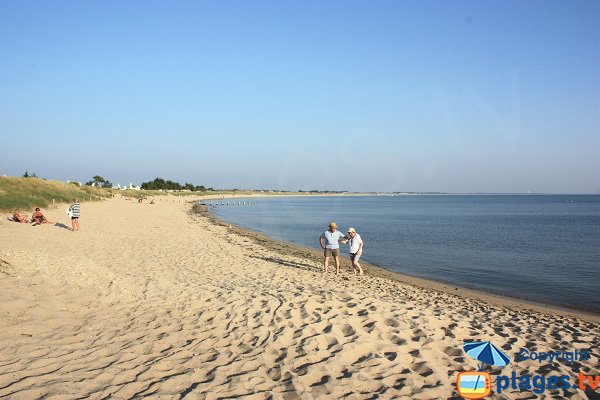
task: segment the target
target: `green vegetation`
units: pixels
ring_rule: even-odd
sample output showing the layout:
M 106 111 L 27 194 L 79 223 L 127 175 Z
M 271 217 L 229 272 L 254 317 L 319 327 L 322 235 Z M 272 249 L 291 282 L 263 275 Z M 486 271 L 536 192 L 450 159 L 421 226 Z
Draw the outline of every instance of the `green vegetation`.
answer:
M 75 182 L 67 183 L 36 178 L 33 174 L 26 172 L 27 177 L 0 177 L 0 211 L 12 211 L 16 208 L 28 211 L 36 207 L 46 207 L 54 203 L 68 203 L 75 197 L 82 201 L 97 200 L 117 195 L 136 199 L 154 196 L 196 196 L 200 195 L 225 196 L 234 196 L 239 197 L 256 194 L 271 195 L 299 195 L 344 193 L 338 192 L 318 191 L 314 190 L 309 192 L 301 190 L 297 192 L 270 190 L 242 190 L 236 189 L 216 190 L 202 186 L 195 186 L 188 183 L 184 185 L 157 177 L 154 181 L 142 184 L 143 190 L 121 190 L 95 187 L 86 185 L 81 187 Z M 91 182 L 99 183 L 105 187 L 111 184 L 108 180 L 98 175 L 93 177 Z
M 11 211 L 17 208 L 28 211 L 36 207 L 46 207 L 52 204 L 53 200 L 57 203 L 66 203 L 71 202 L 73 198 L 77 198 L 82 201 L 95 200 L 111 196 L 108 191 L 88 186 L 78 186 L 58 181 L 45 180 L 32 177 L 25 178 L 9 177 L 0 177 L 0 210 L 7 211 Z
M 159 191 L 140 190 L 128 189 L 124 190 L 120 189 L 113 189 L 109 191 L 114 195 L 119 195 L 123 197 L 129 197 L 138 199 L 141 198 L 146 198 L 152 196 L 165 195 L 168 193 L 157 192 Z
M 112 187 L 112 183 L 107 179 L 101 176 L 97 175 L 93 177 L 91 181 L 86 182 L 86 185 L 90 186 L 94 184 L 99 187 L 107 188 L 111 188 Z
M 21 176 L 24 178 L 38 178 L 38 177 L 35 173 L 31 173 L 31 174 L 27 171 Z
M 161 178 L 157 177 L 153 181 L 141 183 L 141 189 L 148 190 L 188 190 L 193 192 L 198 191 L 202 191 L 202 192 L 213 189 L 206 189 L 203 185 L 196 186 L 192 184 L 187 182 L 183 185 L 177 182 L 174 182 L 170 180 L 165 180 Z

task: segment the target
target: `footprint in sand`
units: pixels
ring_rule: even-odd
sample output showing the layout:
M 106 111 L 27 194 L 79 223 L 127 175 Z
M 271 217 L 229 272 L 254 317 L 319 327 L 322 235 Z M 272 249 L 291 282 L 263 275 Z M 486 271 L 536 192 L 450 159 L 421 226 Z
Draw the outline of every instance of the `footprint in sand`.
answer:
M 342 330 L 343 335 L 346 337 L 355 335 L 356 332 L 355 332 L 354 328 L 350 325 L 347 324 L 343 326 L 341 330 Z

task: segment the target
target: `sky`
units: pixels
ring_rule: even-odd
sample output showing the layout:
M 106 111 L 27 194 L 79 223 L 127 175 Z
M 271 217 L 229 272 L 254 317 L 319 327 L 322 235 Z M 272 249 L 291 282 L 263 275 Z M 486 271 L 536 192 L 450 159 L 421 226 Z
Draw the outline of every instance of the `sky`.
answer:
M 585 1 L 310 1 L 216 1 L 52 1 L 2 0 L 0 8 L 0 174 L 19 176 L 28 171 L 49 179 L 87 181 L 98 174 L 117 184 L 140 183 L 157 177 L 216 188 L 306 190 L 484 192 L 600 193 L 600 1 Z

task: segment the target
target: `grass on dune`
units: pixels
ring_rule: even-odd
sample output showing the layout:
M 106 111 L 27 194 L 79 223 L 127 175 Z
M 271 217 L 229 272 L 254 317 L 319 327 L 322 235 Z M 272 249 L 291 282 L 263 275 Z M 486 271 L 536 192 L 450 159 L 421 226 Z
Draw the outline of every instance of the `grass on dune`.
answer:
M 54 202 L 59 203 L 66 203 L 71 202 L 75 197 L 81 201 L 97 200 L 111 196 L 107 190 L 86 186 L 79 187 L 79 186 L 58 181 L 46 180 L 34 178 L 0 177 L 0 210 L 7 211 L 11 211 L 17 208 L 28 211 L 36 207 L 46 207 Z
M 115 189 L 110 189 L 109 192 L 115 195 L 119 195 L 123 197 L 129 197 L 138 199 L 143 198 L 160 195 L 162 194 L 161 192 L 149 190 L 139 190 L 129 189 L 125 190 Z
M 134 189 L 120 190 L 113 189 L 109 191 L 113 194 L 139 199 L 140 198 L 145 198 L 155 196 L 163 196 L 186 197 L 195 196 L 193 197 L 222 195 L 226 196 L 248 194 L 257 193 L 253 191 L 193 191 L 170 191 L 148 190 L 132 190 Z
M 230 196 L 241 197 L 254 194 L 289 195 L 307 195 L 307 192 L 267 192 L 247 190 L 225 190 L 188 192 L 190 191 L 172 192 L 153 190 L 126 190 L 106 189 L 89 186 L 80 186 L 59 181 L 46 180 L 37 178 L 0 177 L 0 211 L 13 211 L 16 207 L 27 212 L 36 207 L 44 208 L 55 203 L 69 203 L 75 198 L 84 201 L 97 200 L 117 195 L 139 199 L 154 196 L 213 196 Z

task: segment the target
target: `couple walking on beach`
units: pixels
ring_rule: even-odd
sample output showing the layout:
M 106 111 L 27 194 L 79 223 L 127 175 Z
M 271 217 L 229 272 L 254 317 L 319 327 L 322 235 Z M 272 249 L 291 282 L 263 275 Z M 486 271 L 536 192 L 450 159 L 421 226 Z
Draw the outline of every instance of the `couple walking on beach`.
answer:
M 363 275 L 363 271 L 358 261 L 359 261 L 363 248 L 363 242 L 360 236 L 354 228 L 348 228 L 348 235 L 345 235 L 341 232 L 337 230 L 337 225 L 335 222 L 331 222 L 327 231 L 320 236 L 320 244 L 324 251 L 324 269 L 326 274 L 328 271 L 329 257 L 333 256 L 336 267 L 336 274 L 340 274 L 339 243 L 340 242 L 349 244 L 349 253 L 352 264 L 354 274 Z

